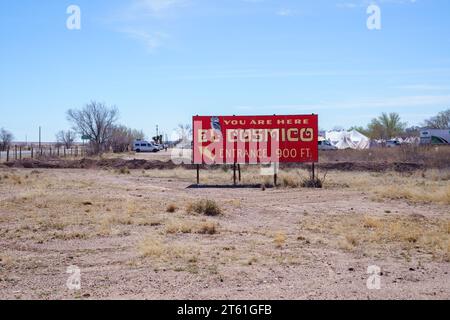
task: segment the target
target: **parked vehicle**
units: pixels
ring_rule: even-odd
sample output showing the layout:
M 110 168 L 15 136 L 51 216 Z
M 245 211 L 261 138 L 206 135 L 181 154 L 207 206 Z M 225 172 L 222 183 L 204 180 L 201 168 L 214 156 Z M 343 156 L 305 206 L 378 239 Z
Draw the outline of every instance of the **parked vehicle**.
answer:
M 139 141 L 134 141 L 133 146 L 133 150 L 136 152 L 157 152 L 161 150 L 153 143 L 147 141 L 137 140 Z
M 328 140 L 323 140 L 318 142 L 318 149 L 321 150 L 338 150 L 338 148 L 337 147 L 332 145 Z
M 425 129 L 420 131 L 420 144 L 450 144 L 450 129 Z
M 386 141 L 386 147 L 389 148 L 393 148 L 400 147 L 401 145 L 401 143 L 399 141 L 395 140 L 390 140 Z

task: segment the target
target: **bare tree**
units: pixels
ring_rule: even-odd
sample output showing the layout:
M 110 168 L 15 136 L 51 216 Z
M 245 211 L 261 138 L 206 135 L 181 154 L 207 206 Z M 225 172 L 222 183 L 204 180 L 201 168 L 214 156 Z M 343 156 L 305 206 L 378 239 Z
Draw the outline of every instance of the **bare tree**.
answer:
M 122 125 L 114 126 L 111 131 L 111 134 L 108 140 L 108 146 L 111 147 L 114 152 L 123 152 L 127 151 L 129 146 L 133 143 L 134 140 L 142 140 L 145 138 L 145 134 L 141 131 L 133 129 L 128 128 Z
M 59 131 L 56 135 L 56 139 L 58 144 L 63 145 L 67 148 L 71 148 L 73 145 L 76 138 L 76 134 L 75 132 L 71 130 L 66 130 L 68 131 L 61 130 L 63 131 Z
M 133 140 L 145 140 L 145 134 L 142 130 L 138 130 L 134 129 L 132 130 L 131 131 L 131 135 L 133 138 Z
M 193 130 L 190 124 L 181 124 L 181 122 L 178 126 L 177 131 L 179 138 L 180 141 L 190 141 L 192 138 L 192 134 Z
M 425 120 L 424 126 L 429 128 L 430 129 L 446 129 L 450 128 L 450 109 L 447 109 L 447 110 L 440 112 L 438 115 L 427 120 Z
M 0 132 L 0 146 L 1 150 L 5 150 L 10 146 L 12 141 L 14 138 L 13 134 L 5 129 L 1 127 Z
M 84 137 L 88 137 L 93 148 L 93 153 L 98 154 L 104 151 L 108 140 L 112 134 L 113 128 L 118 117 L 118 109 L 115 107 L 108 107 L 103 103 L 99 103 L 95 101 L 91 101 L 91 103 L 87 104 L 83 109 L 79 110 L 70 109 L 67 113 L 68 120 L 73 123 L 75 130 Z

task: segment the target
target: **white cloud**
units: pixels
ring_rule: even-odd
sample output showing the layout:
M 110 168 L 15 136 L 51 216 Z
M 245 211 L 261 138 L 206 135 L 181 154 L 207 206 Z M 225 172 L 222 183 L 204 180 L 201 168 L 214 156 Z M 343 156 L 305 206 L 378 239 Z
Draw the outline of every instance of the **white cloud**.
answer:
M 150 52 L 154 52 L 155 49 L 161 46 L 164 39 L 169 37 L 168 35 L 162 32 L 148 32 L 144 30 L 129 28 L 125 28 L 118 31 L 124 34 L 131 39 L 137 40 Z
M 443 91 L 450 90 L 450 86 L 435 85 L 425 84 L 411 84 L 409 85 L 404 85 L 393 87 L 396 89 L 412 90 L 423 91 Z
M 109 19 L 109 23 L 119 24 L 112 29 L 125 35 L 129 38 L 137 41 L 143 45 L 149 52 L 153 52 L 163 45 L 165 39 L 169 38 L 168 33 L 161 31 L 147 31 L 150 30 L 163 30 L 168 26 L 164 26 L 160 23 L 167 20 L 166 18 L 173 15 L 176 10 L 189 4 L 191 0 L 131 0 L 118 14 Z
M 352 3 L 346 2 L 348 3 L 339 3 L 338 2 L 337 7 L 341 8 L 352 9 L 364 6 L 363 4 L 359 3 L 360 4 L 356 3 Z
M 383 70 L 326 70 L 314 70 L 310 71 L 292 70 L 264 70 L 260 68 L 252 67 L 246 67 L 240 68 L 217 66 L 214 70 L 208 69 L 202 71 L 200 66 L 195 74 L 181 75 L 177 77 L 184 80 L 219 79 L 248 79 L 257 78 L 261 79 L 297 77 L 362 77 L 385 76 L 390 76 L 433 75 L 450 75 L 450 69 L 446 68 L 432 69 L 417 69 L 395 70 L 391 69 Z
M 346 2 L 338 3 L 336 6 L 340 8 L 349 9 L 353 9 L 357 8 L 366 7 L 372 4 L 376 4 L 380 5 L 387 4 L 395 4 L 399 5 L 408 4 L 413 4 L 418 2 L 418 0 L 379 0 L 375 1 L 371 0 L 362 0 L 358 1 Z
M 324 101 L 312 104 L 283 105 L 261 106 L 238 106 L 234 109 L 249 111 L 254 110 L 280 110 L 301 111 L 310 112 L 322 110 L 334 110 L 338 109 L 359 110 L 367 108 L 384 108 L 389 109 L 415 107 L 421 107 L 447 105 L 450 103 L 450 95 L 426 95 L 422 96 L 405 96 L 381 98 L 371 98 L 343 101 Z
M 186 5 L 187 1 L 188 0 L 135 0 L 135 7 L 136 7 L 142 10 L 145 10 L 150 13 L 155 14 L 160 14 L 166 11 L 175 7 L 178 7 Z
M 294 15 L 294 11 L 290 9 L 283 8 L 279 10 L 275 13 L 279 16 L 290 16 Z

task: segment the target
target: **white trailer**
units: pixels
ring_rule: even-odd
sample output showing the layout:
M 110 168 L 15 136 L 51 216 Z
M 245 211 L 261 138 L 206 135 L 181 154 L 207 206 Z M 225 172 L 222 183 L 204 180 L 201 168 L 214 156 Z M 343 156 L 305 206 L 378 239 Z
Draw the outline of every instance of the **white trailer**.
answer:
M 420 144 L 450 144 L 450 128 L 448 129 L 425 129 L 421 130 L 420 135 Z

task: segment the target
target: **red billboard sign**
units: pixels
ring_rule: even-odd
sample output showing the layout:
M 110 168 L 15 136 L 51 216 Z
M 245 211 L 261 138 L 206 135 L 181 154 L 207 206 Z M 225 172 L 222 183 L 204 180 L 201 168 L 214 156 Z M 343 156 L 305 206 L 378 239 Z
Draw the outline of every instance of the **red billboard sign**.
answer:
M 193 116 L 193 164 L 228 164 L 239 163 L 244 164 L 302 162 L 318 162 L 318 115 L 289 115 L 281 116 L 275 115 L 272 116 Z

